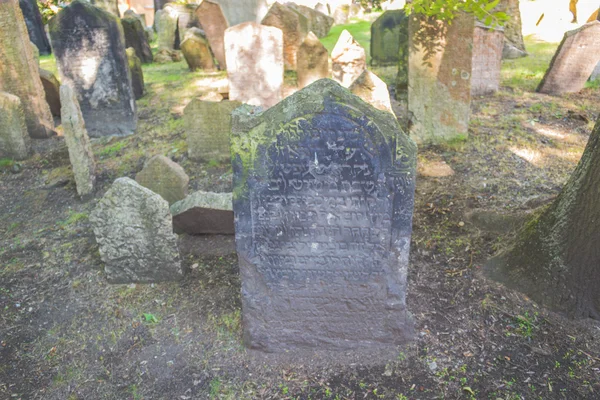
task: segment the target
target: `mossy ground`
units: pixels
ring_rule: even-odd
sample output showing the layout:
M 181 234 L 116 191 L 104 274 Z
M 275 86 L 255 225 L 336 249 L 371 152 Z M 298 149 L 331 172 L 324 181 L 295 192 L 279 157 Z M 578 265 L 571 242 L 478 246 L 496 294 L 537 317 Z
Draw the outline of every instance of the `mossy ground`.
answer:
M 182 113 L 187 101 L 217 87 L 224 73 L 189 72 L 184 62 L 144 66 L 147 93 L 139 102 L 139 129 L 133 137 L 92 140 L 98 167 L 98 188 L 95 199 L 83 203 L 77 198 L 61 138 L 34 142 L 39 154 L 24 162 L 18 174 L 10 168 L 0 170 L 0 243 L 0 398 L 29 399 L 402 399 L 596 399 L 600 386 L 597 370 L 600 357 L 598 325 L 588 321 L 570 321 L 538 307 L 523 296 L 482 278 L 478 267 L 506 242 L 505 237 L 470 222 L 467 212 L 478 209 L 503 215 L 527 211 L 556 195 L 578 161 L 600 108 L 597 89 L 589 88 L 578 94 L 554 98 L 532 92 L 556 45 L 528 42 L 531 58 L 504 63 L 502 90 L 494 96 L 474 99 L 469 136 L 462 141 L 420 149 L 407 303 L 417 322 L 417 337 L 413 345 L 382 355 L 357 353 L 258 355 L 243 349 L 240 334 L 240 280 L 231 237 L 182 238 L 181 252 L 188 273 L 182 282 L 150 285 L 107 285 L 87 215 L 117 176 L 133 177 L 153 154 L 165 154 L 181 164 L 191 178 L 190 190 L 228 191 L 231 187 L 231 170 L 226 163 L 193 163 L 187 158 Z M 55 69 L 51 57 L 41 58 L 45 69 Z M 286 75 L 287 88 L 293 91 L 294 76 Z

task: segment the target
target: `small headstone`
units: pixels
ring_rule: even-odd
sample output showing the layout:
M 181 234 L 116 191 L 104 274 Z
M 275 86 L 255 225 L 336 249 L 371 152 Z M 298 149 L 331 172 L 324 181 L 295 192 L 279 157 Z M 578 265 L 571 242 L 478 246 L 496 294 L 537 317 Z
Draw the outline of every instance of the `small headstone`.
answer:
M 128 65 L 131 73 L 132 87 L 135 99 L 139 99 L 143 96 L 144 92 L 144 82 L 142 66 L 141 60 L 138 58 L 134 49 L 130 47 L 126 49 L 126 52 L 128 60 Z
M 395 64 L 400 61 L 400 52 L 405 50 L 408 45 L 408 18 L 403 10 L 390 10 L 383 13 L 371 26 L 371 43 L 370 47 L 371 61 L 373 65 L 386 65 Z
M 225 31 L 229 26 L 220 5 L 216 2 L 211 0 L 203 0 L 194 12 L 203 29 L 212 51 L 219 64 L 219 68 L 222 70 L 226 70 L 226 64 L 224 44 L 224 39 Z
M 146 283 L 181 279 L 183 275 L 177 243 L 177 237 L 173 232 L 171 216 L 168 203 L 160 196 L 129 178 L 118 178 L 100 201 L 90 217 L 102 261 L 105 263 L 105 271 L 108 281 L 112 283 L 130 283 L 135 282 Z
M 185 198 L 188 192 L 189 178 L 181 166 L 162 155 L 156 155 L 148 160 L 141 171 L 136 175 L 135 180 L 141 185 L 149 189 L 163 197 L 170 205 Z
M 184 233 L 192 235 L 207 234 L 234 234 L 234 218 L 232 208 L 232 193 L 216 193 L 199 191 L 192 194 L 184 199 L 173 204 L 170 209 L 173 216 L 173 226 L 175 233 L 179 234 Z
M 312 31 L 317 37 L 321 38 L 327 36 L 334 22 L 333 18 L 327 15 L 312 8 L 303 5 L 299 5 L 294 3 L 286 3 L 285 5 L 292 8 L 307 18 L 308 22 L 308 31 Z
M 143 28 L 147 28 L 147 26 L 146 19 L 144 14 L 137 14 L 133 9 L 129 9 L 124 12 L 123 16 L 124 20 L 126 18 L 134 18 L 139 20 Z
M 224 14 L 230 26 L 234 26 L 246 22 L 260 22 L 269 9 L 269 7 L 266 0 L 215 0 L 220 4 Z
M 190 28 L 200 28 L 200 25 L 196 17 L 195 12 L 196 7 L 197 8 L 198 4 L 194 2 L 189 4 L 185 3 L 177 3 L 171 2 L 164 6 L 163 10 L 171 9 L 173 14 L 177 16 L 178 27 L 179 37 L 183 39 Z
M 285 68 L 288 70 L 296 70 L 296 56 L 299 47 L 308 33 L 308 19 L 304 16 L 292 8 L 275 2 L 271 7 L 261 23 L 262 25 L 271 26 L 281 29 L 283 33 L 284 59 Z
M 349 89 L 353 94 L 361 98 L 366 102 L 370 104 L 377 109 L 393 113 L 392 107 L 391 105 L 389 92 L 386 84 L 377 76 L 373 73 L 367 70 L 366 70 L 350 85 Z
M 329 56 L 327 50 L 322 44 L 313 32 L 309 33 L 298 50 L 297 57 L 297 80 L 299 89 L 305 87 L 318 80 L 329 76 Z
M 194 71 L 198 69 L 207 70 L 211 71 L 215 69 L 215 65 L 213 61 L 213 56 L 209 44 L 201 30 L 197 28 L 189 28 L 181 45 L 181 50 L 190 70 Z
M 18 96 L 24 112 L 27 129 L 30 137 L 35 138 L 46 138 L 55 135 L 53 119 L 49 108 L 45 100 L 43 87 L 38 72 L 38 65 L 35 59 L 24 18 L 17 0 L 1 0 L 0 8 L 0 90 Z
M 153 60 L 152 52 L 148 42 L 146 33 L 139 19 L 135 18 L 124 18 L 120 20 L 123 27 L 126 48 L 133 48 L 137 56 L 142 63 L 151 63 Z
M 62 84 L 69 84 L 77 94 L 81 110 L 85 120 L 88 133 L 91 137 L 98 137 L 114 135 L 123 136 L 133 134 L 137 126 L 137 114 L 125 48 L 123 29 L 118 18 L 84 1 L 76 0 L 65 7 L 49 21 L 52 46 L 55 54 Z
M 23 160 L 29 157 L 30 150 L 30 138 L 27 132 L 23 110 L 20 99 L 16 96 L 5 92 L 0 92 L 0 157 L 5 158 L 12 158 L 16 160 Z
M 329 16 L 329 10 L 327 6 L 320 2 L 315 5 L 315 10 L 320 12 L 324 14 Z
M 158 11 L 155 15 L 155 23 L 157 34 L 158 49 L 160 50 L 164 49 L 171 50 L 179 49 L 180 45 L 180 35 L 178 27 L 178 16 L 172 8 L 167 7 L 164 9 Z
M 283 53 L 283 34 L 281 30 L 275 27 L 260 25 L 256 23 L 248 22 L 228 28 L 225 33 L 225 48 L 227 64 L 227 72 L 229 80 L 229 98 L 243 103 L 260 106 L 267 108 L 281 101 L 284 70 Z
M 504 31 L 500 28 L 491 29 L 477 22 L 474 29 L 473 47 L 472 74 L 471 81 L 471 92 L 472 96 L 482 96 L 492 94 L 498 91 L 500 84 L 501 74 L 502 55 L 504 44 Z
M 120 17 L 120 13 L 118 7 L 118 0 L 90 0 L 90 3 L 95 6 L 109 13 L 110 13 L 118 18 Z
M 392 346 L 404 343 L 413 337 L 413 322 L 405 301 L 416 170 L 416 146 L 401 130 L 393 114 L 378 111 L 330 79 L 322 79 L 292 95 L 262 114 L 249 115 L 247 109 L 241 108 L 233 113 L 232 143 L 233 183 L 236 242 L 242 282 L 242 305 L 246 346 L 271 352 L 300 348 L 349 349 L 360 347 Z
M 333 17 L 335 26 L 336 25 L 342 25 L 347 23 L 348 22 L 350 10 L 350 6 L 346 4 L 343 4 L 338 6 L 334 9 L 332 17 Z
M 518 58 L 527 56 L 526 48 L 524 43 L 523 32 L 519 0 L 501 0 L 499 4 L 496 8 L 497 11 L 505 12 L 509 17 L 508 21 L 504 24 L 505 44 L 506 52 L 502 53 L 509 59 Z
M 564 37 L 557 50 L 544 77 L 536 90 L 542 93 L 557 95 L 577 92 L 584 88 L 586 82 L 593 72 L 596 66 L 600 61 L 600 21 L 593 21 L 587 23 L 579 28 L 565 33 Z
M 32 41 L 38 49 L 40 54 L 46 55 L 51 53 L 51 49 L 49 41 L 44 29 L 44 26 L 40 11 L 36 0 L 19 0 L 19 4 L 26 24 L 31 43 Z
M 42 84 L 44 89 L 46 102 L 47 102 L 50 108 L 52 115 L 56 117 L 60 117 L 61 113 L 60 88 L 60 84 L 55 75 L 51 72 L 43 69 L 39 69 L 39 73 Z
M 162 64 L 174 62 L 178 62 L 182 60 L 182 56 L 180 51 L 176 50 L 160 49 L 154 56 L 154 62 L 158 64 Z
M 506 40 L 504 42 L 502 54 L 503 59 L 515 59 L 525 57 L 529 54 L 528 53 L 524 51 L 519 49 L 515 46 L 510 43 Z
M 366 56 L 364 48 L 357 42 L 346 29 L 341 34 L 331 54 L 332 62 L 332 73 L 333 79 L 340 83 L 343 87 L 349 87 L 362 73 L 366 68 Z
M 83 198 L 93 193 L 96 179 L 95 172 L 95 162 L 89 138 L 85 127 L 85 123 L 80 109 L 76 95 L 71 87 L 67 85 L 61 85 L 60 89 L 61 107 L 61 122 L 63 127 L 64 135 L 75 180 L 78 194 Z
M 242 104 L 237 101 L 209 101 L 198 99 L 193 99 L 184 110 L 185 129 L 187 138 L 188 148 L 188 155 L 190 159 L 207 161 L 214 160 L 221 161 L 231 159 L 229 142 L 231 129 L 231 112 Z

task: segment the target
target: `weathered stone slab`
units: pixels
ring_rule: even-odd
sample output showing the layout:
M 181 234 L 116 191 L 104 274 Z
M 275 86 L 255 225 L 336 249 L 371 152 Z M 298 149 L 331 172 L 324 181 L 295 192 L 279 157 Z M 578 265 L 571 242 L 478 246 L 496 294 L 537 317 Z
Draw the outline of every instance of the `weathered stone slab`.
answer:
M 593 21 L 587 23 L 579 28 L 565 33 L 564 37 L 556 52 L 544 77 L 536 90 L 542 93 L 557 95 L 577 92 L 584 88 L 586 82 L 593 72 L 595 67 L 600 61 L 600 21 Z
M 26 24 L 30 40 L 35 44 L 41 54 L 46 55 L 51 53 L 51 49 L 49 41 L 45 32 L 41 15 L 36 0 L 19 0 L 19 4 Z
M 327 15 L 312 8 L 302 5 L 297 4 L 292 2 L 293 3 L 285 3 L 285 5 L 292 8 L 307 18 L 308 22 L 308 31 L 312 31 L 318 38 L 326 37 L 334 23 L 333 18 Z
M 109 13 L 110 13 L 118 18 L 120 17 L 120 13 L 118 7 L 118 0 L 90 0 L 90 3 L 95 6 Z
M 102 261 L 105 263 L 105 271 L 108 281 L 112 283 L 124 283 L 137 282 L 146 283 L 181 279 L 183 275 L 177 243 L 177 236 L 173 233 L 172 222 L 168 203 L 160 196 L 129 178 L 118 178 L 100 201 L 90 217 Z
M 135 99 L 140 99 L 143 95 L 145 90 L 143 73 L 141 60 L 138 58 L 134 49 L 130 47 L 126 49 L 126 52 L 128 60 L 128 65 L 130 70 L 132 83 L 132 87 Z
M 377 109 L 393 113 L 392 107 L 391 105 L 389 92 L 386 84 L 375 74 L 367 70 L 366 70 L 350 85 L 349 89 L 353 94 L 361 98 L 366 102 L 370 104 Z
M 401 49 L 404 53 L 408 46 L 408 18 L 403 10 L 390 10 L 383 13 L 371 26 L 371 42 L 370 47 L 371 61 L 372 65 L 389 65 L 398 63 L 400 60 L 400 55 Z
M 137 14 L 133 9 L 129 9 L 124 12 L 123 16 L 124 20 L 126 18 L 134 18 L 139 20 L 141 24 L 144 29 L 148 26 L 146 21 L 145 14 Z
M 225 16 L 226 16 L 229 26 L 234 26 L 246 22 L 260 22 L 267 12 L 269 8 L 266 0 L 217 0 L 221 7 Z
M 296 70 L 296 56 L 299 47 L 308 33 L 308 19 L 304 16 L 292 8 L 275 2 L 271 7 L 261 22 L 262 25 L 277 27 L 283 32 L 284 60 L 284 65 L 287 70 Z
M 34 59 L 36 64 L 39 66 L 40 62 L 40 54 L 39 50 L 36 45 L 32 42 L 30 42 L 31 47 L 33 52 Z
M 26 126 L 30 137 L 35 138 L 46 138 L 55 134 L 52 116 L 44 97 L 44 90 L 38 72 L 38 65 L 35 59 L 24 18 L 17 0 L 0 0 L 0 90 L 16 95 L 21 101 L 25 117 Z
M 149 189 L 163 197 L 170 205 L 185 198 L 188 192 L 189 178 L 181 166 L 163 155 L 156 155 L 148 160 L 141 171 L 136 176 L 135 180 L 141 185 Z
M 21 101 L 17 96 L 4 92 L 0 92 L 0 157 L 5 158 L 11 158 L 17 160 L 23 160 L 29 157 L 30 150 L 30 140 L 25 123 L 24 113 L 22 108 Z
M 50 108 L 52 115 L 56 117 L 60 117 L 61 113 L 60 90 L 60 84 L 55 75 L 51 72 L 43 69 L 39 69 L 39 73 L 45 94 L 45 98 Z
M 301 88 L 305 87 L 318 80 L 329 76 L 329 56 L 327 50 L 322 44 L 313 32 L 309 32 L 306 38 L 298 50 L 297 57 L 297 77 L 298 87 Z
M 412 118 L 411 137 L 418 142 L 441 142 L 456 139 L 463 139 L 467 137 L 470 114 L 472 57 L 474 26 L 474 17 L 466 15 L 461 15 L 454 19 L 451 25 L 430 19 L 420 18 L 413 14 L 409 20 L 409 55 L 408 106 Z
M 190 159 L 207 161 L 214 160 L 220 161 L 231 159 L 229 142 L 231 129 L 231 112 L 242 104 L 237 101 L 205 101 L 196 98 L 189 103 L 184 110 L 184 117 L 188 148 L 188 155 Z
M 510 17 L 504 26 L 505 40 L 505 45 L 504 58 L 511 59 L 523 57 L 527 56 L 522 30 L 522 22 L 519 4 L 519 0 L 501 0 L 497 9 L 499 11 L 503 11 Z
M 216 193 L 199 191 L 194 193 L 182 200 L 175 203 L 171 206 L 171 213 L 173 216 L 173 227 L 175 232 L 179 234 L 186 233 L 191 235 L 206 234 L 234 234 L 234 219 L 232 207 L 232 193 Z
M 332 62 L 332 74 L 334 79 L 345 87 L 349 87 L 362 73 L 366 68 L 366 56 L 364 48 L 357 42 L 347 30 L 344 30 L 340 36 L 331 54 Z
M 269 107 L 279 102 L 282 97 L 282 90 L 284 69 L 283 54 L 283 35 L 280 29 L 273 27 L 260 25 L 256 23 L 248 22 L 228 28 L 225 33 L 225 48 L 227 64 L 227 70 L 229 81 L 229 98 L 248 104 L 265 107 Z
M 492 94 L 498 91 L 500 85 L 501 73 L 502 56 L 504 44 L 504 33 L 501 28 L 491 29 L 482 24 L 476 23 L 474 32 L 473 43 L 473 54 L 471 84 L 471 92 L 472 96 L 482 96 Z
M 142 63 L 151 63 L 153 60 L 152 52 L 148 42 L 146 32 L 139 19 L 131 17 L 121 19 L 121 23 L 123 27 L 126 48 L 130 47 L 134 49 L 135 53 Z
M 68 150 L 71 164 L 76 184 L 77 191 L 80 197 L 86 197 L 93 193 L 96 179 L 95 172 L 95 162 L 89 138 L 85 127 L 85 123 L 80 109 L 76 95 L 72 88 L 67 85 L 61 85 L 60 89 L 61 107 L 61 121 Z
M 52 46 L 56 57 L 61 83 L 70 85 L 76 93 L 90 138 L 114 135 L 121 136 L 133 134 L 137 126 L 137 114 L 125 48 L 123 29 L 118 18 L 84 1 L 76 0 L 64 8 L 49 21 Z
M 211 0 L 202 0 L 200 4 L 195 11 L 195 15 L 203 29 L 213 54 L 219 64 L 219 68 L 222 70 L 226 70 L 226 64 L 224 42 L 225 31 L 229 26 L 220 5 L 216 2 Z
M 248 347 L 268 351 L 286 351 L 296 348 L 348 349 L 402 344 L 413 337 L 413 324 L 405 300 L 416 169 L 416 146 L 402 131 L 393 115 L 373 108 L 330 79 L 322 79 L 287 98 L 266 112 L 251 114 L 246 106 L 233 112 L 232 151 L 236 242 L 241 273 L 244 339 Z
M 179 34 L 180 38 L 184 38 L 189 28 L 200 28 L 200 25 L 195 13 L 195 9 L 198 7 L 196 3 L 185 4 L 175 3 L 174 2 L 168 4 L 163 7 L 163 10 L 172 9 L 174 14 L 177 15 L 178 27 Z
M 350 5 L 346 4 L 343 4 L 336 7 L 335 8 L 332 14 L 332 16 L 334 20 L 335 25 L 340 25 L 345 24 L 348 22 L 350 10 Z
M 157 34 L 158 50 L 174 50 L 180 48 L 180 35 L 178 27 L 178 14 L 171 8 L 166 6 L 166 8 L 155 13 L 155 23 Z
M 215 69 L 215 65 L 213 61 L 213 56 L 209 44 L 204 35 L 203 31 L 197 28 L 189 28 L 181 45 L 181 50 L 190 70 L 194 71 L 198 69 L 207 70 L 211 71 Z

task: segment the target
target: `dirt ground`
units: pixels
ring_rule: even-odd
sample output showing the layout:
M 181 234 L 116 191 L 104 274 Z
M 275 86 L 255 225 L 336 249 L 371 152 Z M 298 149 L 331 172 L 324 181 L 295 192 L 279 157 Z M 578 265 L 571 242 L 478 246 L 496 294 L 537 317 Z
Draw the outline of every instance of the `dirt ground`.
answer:
M 36 156 L 22 163 L 3 162 L 0 184 L 0 399 L 507 399 L 600 399 L 600 325 L 594 321 L 573 321 L 539 307 L 524 296 L 485 279 L 479 272 L 484 262 L 507 242 L 529 213 L 555 197 L 579 159 L 600 109 L 597 89 L 586 89 L 578 94 L 554 98 L 506 84 L 496 96 L 474 99 L 468 140 L 419 149 L 419 166 L 407 302 L 417 324 L 417 339 L 409 346 L 386 352 L 315 353 L 268 355 L 246 351 L 240 339 L 240 284 L 233 237 L 180 237 L 180 246 L 187 274 L 183 282 L 146 285 L 107 285 L 88 215 L 116 177 L 135 175 L 151 155 L 164 154 L 181 164 L 191 178 L 190 190 L 230 191 L 231 175 L 229 166 L 212 162 L 200 164 L 187 160 L 182 108 L 194 96 L 217 89 L 224 74 L 187 73 L 184 63 L 145 67 L 148 94 L 138 102 L 140 120 L 137 135 L 92 141 L 99 169 L 96 197 L 84 203 L 77 198 L 63 138 L 35 142 Z M 287 76 L 288 89 L 293 91 L 293 76 Z

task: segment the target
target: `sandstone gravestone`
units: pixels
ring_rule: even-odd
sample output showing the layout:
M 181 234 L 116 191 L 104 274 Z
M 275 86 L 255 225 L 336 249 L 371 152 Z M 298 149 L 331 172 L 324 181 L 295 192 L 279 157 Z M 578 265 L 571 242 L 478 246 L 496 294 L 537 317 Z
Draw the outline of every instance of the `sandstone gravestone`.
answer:
M 30 40 L 35 44 L 41 54 L 46 55 L 51 53 L 51 49 L 49 41 L 45 32 L 43 21 L 36 0 L 19 0 L 19 4 L 26 24 Z
M 37 66 L 38 65 L 39 67 L 40 61 L 40 54 L 39 50 L 36 45 L 32 42 L 30 42 L 31 47 L 33 52 L 34 59 Z
M 229 98 L 248 104 L 260 106 L 269 107 L 279 102 L 282 97 L 282 90 L 284 69 L 283 56 L 283 35 L 280 29 L 273 27 L 260 25 L 256 23 L 248 22 L 228 28 L 225 33 L 225 47 L 227 67 L 227 72 L 229 80 Z
M 112 283 L 125 283 L 138 282 L 145 283 L 180 279 L 183 275 L 181 267 L 176 235 L 173 233 L 172 222 L 168 203 L 160 196 L 129 178 L 118 178 L 100 201 L 90 217 L 102 261 L 105 263 L 105 271 L 108 281 Z
M 95 6 L 107 12 L 112 14 L 117 17 L 120 17 L 120 13 L 118 7 L 118 0 L 90 0 L 90 3 Z
M 167 7 L 163 10 L 159 10 L 155 16 L 155 22 L 157 35 L 158 50 L 172 50 L 179 49 L 180 43 L 180 35 L 178 27 L 178 16 L 172 8 Z
M 27 129 L 30 137 L 35 138 L 46 138 L 52 136 L 55 132 L 53 131 L 54 125 L 50 110 L 45 100 L 43 87 L 38 72 L 38 66 L 35 60 L 25 21 L 17 0 L 0 0 L 0 90 L 18 96 L 24 112 Z
M 132 89 L 136 100 L 141 98 L 144 93 L 144 82 L 142 66 L 141 60 L 137 56 L 135 50 L 132 48 L 127 48 L 126 52 L 128 60 L 128 65 L 130 70 L 132 83 Z
M 156 155 L 148 160 L 141 171 L 136 175 L 135 180 L 141 185 L 149 189 L 163 197 L 170 205 L 185 198 L 188 192 L 189 178 L 181 166 L 162 155 Z
M 195 12 L 196 17 L 200 23 L 214 55 L 219 64 L 219 68 L 222 70 L 226 70 L 226 64 L 224 44 L 224 40 L 225 30 L 229 27 L 220 5 L 216 2 L 211 0 L 202 0 Z
M 302 348 L 346 349 L 402 344 L 413 336 L 413 323 L 405 301 L 416 167 L 416 145 L 401 131 L 394 115 L 373 108 L 330 79 L 322 79 L 292 95 L 264 113 L 249 114 L 247 108 L 239 108 L 233 113 L 232 152 L 236 243 L 242 281 L 242 300 L 244 337 L 247 347 L 271 352 Z
M 345 87 L 349 87 L 354 80 L 359 77 L 366 68 L 366 56 L 364 48 L 357 42 L 347 30 L 344 30 L 340 36 L 331 54 L 332 62 L 332 74 L 334 79 Z
M 133 134 L 137 126 L 137 113 L 125 49 L 125 44 L 122 26 L 118 18 L 84 1 L 76 0 L 61 10 L 49 23 L 51 40 L 62 84 L 69 84 L 77 95 L 90 137 L 99 137 L 113 135 L 123 136 Z
M 586 82 L 593 72 L 595 67 L 600 61 L 600 21 L 593 21 L 587 23 L 579 28 L 565 33 L 564 37 L 557 50 L 551 62 L 549 67 L 537 89 L 538 92 L 556 95 L 577 92 L 584 88 Z
M 377 76 L 373 73 L 367 70 L 366 70 L 350 85 L 349 89 L 353 94 L 361 98 L 366 102 L 370 104 L 377 109 L 393 113 L 391 105 L 389 92 L 386 84 Z
M 284 58 L 285 68 L 289 70 L 296 70 L 296 55 L 299 47 L 308 33 L 308 22 L 307 18 L 292 8 L 275 2 L 271 7 L 261 22 L 262 25 L 277 27 L 283 32 Z
M 85 197 L 93 193 L 96 179 L 95 172 L 95 162 L 89 138 L 85 127 L 85 123 L 80 109 L 76 95 L 71 87 L 67 85 L 61 85 L 60 89 L 61 105 L 61 121 L 63 128 L 65 140 L 68 149 L 70 161 L 75 179 L 77 191 L 80 197 Z
M 44 89 L 46 102 L 47 102 L 50 108 L 52 115 L 56 117 L 60 117 L 61 113 L 60 90 L 60 84 L 55 76 L 52 72 L 43 69 L 39 69 L 39 73 L 42 84 Z
M 179 36 L 181 38 L 183 38 L 188 30 L 188 29 L 193 28 L 199 28 L 200 26 L 195 14 L 195 10 L 197 7 L 197 3 L 184 4 L 176 3 L 172 2 L 164 6 L 162 10 L 167 10 L 171 9 L 173 14 L 177 16 L 177 20 Z
M 327 36 L 334 22 L 333 18 L 320 12 L 315 9 L 306 6 L 293 3 L 285 3 L 285 5 L 292 8 L 307 18 L 308 22 L 308 31 L 312 31 L 317 37 L 321 38 Z
M 171 206 L 171 213 L 173 216 L 173 227 L 175 232 L 179 234 L 186 233 L 191 235 L 208 234 L 234 234 L 234 221 L 232 207 L 232 193 L 216 193 L 199 191 L 194 193 L 182 200 L 175 203 Z
M 266 0 L 215 0 L 220 4 L 224 14 L 230 26 L 234 26 L 246 22 L 260 22 L 269 9 L 269 7 Z
M 5 92 L 0 92 L 0 157 L 5 158 L 11 158 L 17 160 L 23 160 L 29 157 L 30 150 L 30 139 L 26 128 L 24 115 L 20 99 L 16 96 Z
M 344 4 L 337 6 L 334 10 L 332 16 L 334 20 L 335 25 L 342 25 L 347 23 L 349 18 L 350 8 L 350 6 L 346 4 Z
M 208 42 L 199 28 L 189 28 L 181 45 L 181 50 L 190 70 L 194 71 L 198 69 L 207 70 L 211 71 L 215 69 L 215 65 L 213 61 L 213 56 Z
M 408 45 L 408 18 L 403 10 L 390 10 L 383 13 L 371 26 L 371 43 L 370 47 L 371 61 L 372 65 L 389 65 L 398 63 L 400 60 L 400 52 L 405 50 Z
M 500 28 L 491 29 L 479 23 L 476 23 L 474 32 L 473 43 L 473 54 L 471 84 L 471 92 L 472 96 L 480 96 L 492 94 L 498 91 L 500 85 L 502 56 L 504 41 L 504 31 Z
M 230 158 L 230 151 L 229 140 L 231 129 L 231 112 L 242 104 L 237 101 L 204 101 L 200 99 L 193 99 L 184 110 L 184 117 L 188 148 L 188 155 L 190 159 L 208 161 L 213 160 L 222 161 Z
M 411 115 L 411 137 L 418 142 L 441 142 L 456 139 L 464 139 L 468 134 L 468 126 L 470 114 L 472 53 L 474 28 L 474 17 L 466 15 L 460 15 L 449 25 L 433 20 L 417 17 L 414 13 L 409 20 L 409 55 L 408 108 Z
M 148 42 L 147 36 L 143 26 L 139 19 L 135 18 L 124 18 L 120 20 L 123 27 L 126 48 L 134 48 L 135 53 L 142 63 L 151 63 L 153 60 L 152 52 Z
M 314 33 L 310 31 L 306 38 L 298 50 L 297 57 L 297 77 L 298 87 L 301 88 L 305 87 L 318 80 L 329 76 L 329 58 L 327 50 L 322 44 Z

